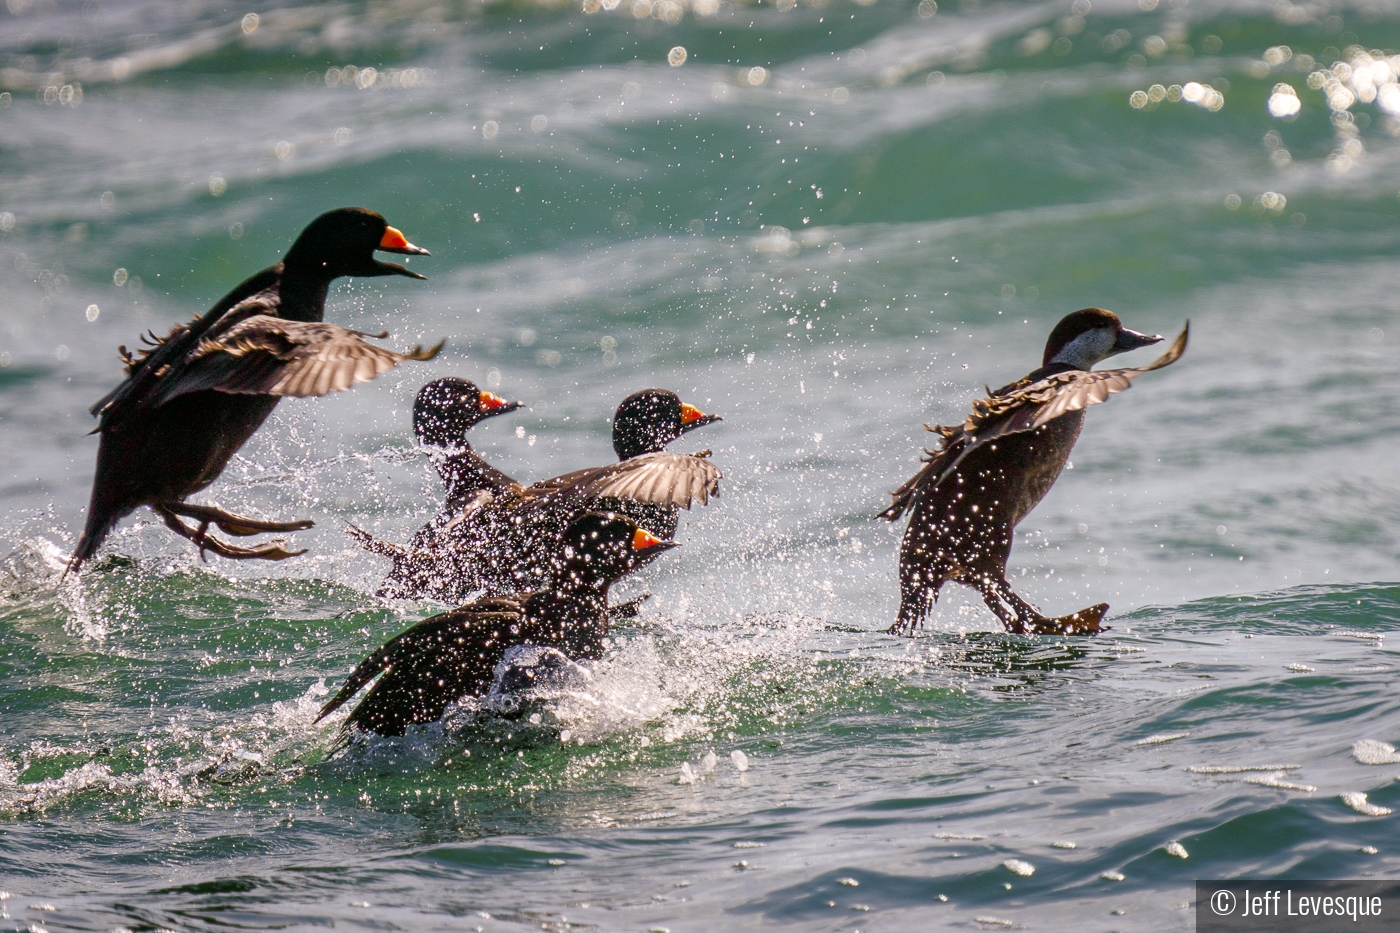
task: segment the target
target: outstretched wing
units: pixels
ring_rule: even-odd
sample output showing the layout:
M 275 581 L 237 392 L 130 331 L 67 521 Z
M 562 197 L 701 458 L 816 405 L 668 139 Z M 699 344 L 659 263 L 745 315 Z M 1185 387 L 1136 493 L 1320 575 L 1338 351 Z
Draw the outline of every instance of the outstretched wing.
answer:
M 693 455 L 662 451 L 638 456 L 600 470 L 577 485 L 579 493 L 588 498 L 612 497 L 647 503 L 678 506 L 688 510 L 695 499 L 703 506 L 717 493 L 722 473 L 714 463 L 708 459 L 709 451 Z
M 127 378 L 90 408 L 91 413 L 101 419 L 100 428 L 107 428 L 117 424 L 133 411 L 146 407 L 153 392 L 159 392 L 163 383 L 175 377 L 183 368 L 191 352 L 206 334 L 255 315 L 276 315 L 280 304 L 280 297 L 275 288 L 279 267 L 274 266 L 251 277 L 213 307 L 210 311 L 186 324 L 177 324 L 163 338 L 150 333 L 146 340 L 150 347 L 132 352 L 120 347 L 121 357 L 127 371 Z
M 663 451 L 640 455 L 618 463 L 578 471 L 540 482 L 522 491 L 522 501 L 529 502 L 544 499 L 559 501 L 569 498 L 588 499 L 608 497 L 653 504 L 678 506 L 687 510 L 696 499 L 704 506 L 717 492 L 722 473 L 709 458 L 710 450 L 693 454 L 679 454 Z
M 1189 322 L 1165 354 L 1148 366 L 1138 368 L 1058 373 L 1026 385 L 1014 384 L 1011 391 L 974 401 L 972 412 L 961 426 L 929 428 L 943 435 L 943 443 L 937 451 L 929 451 L 925 464 L 917 474 L 892 494 L 895 502 L 879 516 L 891 520 L 897 519 L 923 491 L 936 487 L 960 462 L 981 445 L 1010 434 L 1035 430 L 1068 413 L 1107 401 L 1109 397 L 1127 389 L 1139 375 L 1171 365 L 1184 353 L 1189 335 Z
M 420 346 L 402 354 L 366 343 L 362 338 L 372 335 L 325 323 L 289 321 L 269 315 L 255 315 L 199 341 L 182 370 L 160 386 L 149 404 L 158 405 L 182 394 L 211 389 L 228 393 L 299 397 L 318 396 L 347 389 L 357 382 L 368 381 L 406 360 L 429 360 L 441 349 L 442 343 L 424 351 Z

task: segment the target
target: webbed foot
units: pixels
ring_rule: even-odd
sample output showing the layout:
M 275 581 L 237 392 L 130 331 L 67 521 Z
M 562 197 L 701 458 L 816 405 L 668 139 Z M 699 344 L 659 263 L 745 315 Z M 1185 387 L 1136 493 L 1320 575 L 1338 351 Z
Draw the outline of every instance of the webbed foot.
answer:
M 1032 634 L 1088 635 L 1098 634 L 1110 627 L 1100 625 L 1103 617 L 1110 607 L 1107 603 L 1100 603 L 1065 616 L 1050 618 L 1041 616 L 1032 620 L 1028 632 Z
M 203 512 L 206 507 L 190 506 L 182 503 L 155 505 L 154 510 L 160 514 L 168 528 L 196 544 L 202 561 L 206 550 L 229 559 L 258 559 L 278 561 L 306 553 L 308 549 L 287 550 L 277 542 L 268 542 L 251 548 L 232 545 L 206 533 L 211 521 L 233 534 L 257 534 L 258 530 L 242 531 L 233 531 L 221 521 L 211 518 L 201 518 L 199 528 L 191 528 L 180 520 L 176 507 L 182 510 L 197 509 Z M 298 526 L 295 531 L 311 526 L 309 522 L 285 523 Z M 238 525 L 237 516 L 221 513 L 231 519 L 233 527 L 250 527 Z M 268 525 L 277 525 L 282 523 L 256 523 Z M 219 513 L 216 508 L 209 512 Z

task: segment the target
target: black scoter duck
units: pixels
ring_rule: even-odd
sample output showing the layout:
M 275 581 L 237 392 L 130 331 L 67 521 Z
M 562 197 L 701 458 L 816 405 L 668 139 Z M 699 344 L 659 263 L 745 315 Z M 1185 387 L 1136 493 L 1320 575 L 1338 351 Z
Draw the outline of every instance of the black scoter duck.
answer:
M 717 491 L 722 474 L 703 451 L 694 455 L 665 452 L 665 445 L 694 429 L 721 419 L 682 402 L 674 392 L 649 388 L 631 395 L 618 406 L 613 423 L 613 445 L 620 462 L 569 473 L 528 487 L 516 486 L 497 492 L 436 539 L 431 550 L 410 550 L 391 572 L 378 594 L 398 598 L 432 597 L 446 601 L 460 600 L 475 592 L 496 595 L 540 588 L 548 581 L 561 532 L 574 516 L 587 509 L 606 509 L 630 516 L 665 541 L 674 538 L 680 510 L 698 499 L 703 506 Z
M 1163 338 L 1129 331 L 1111 311 L 1091 307 L 1068 315 L 1059 322 L 1048 339 L 1041 368 L 973 403 L 973 411 L 960 426 L 927 428 L 943 437 L 937 450 L 926 451 L 925 466 L 893 494 L 894 503 L 879 516 L 892 521 L 913 510 L 900 550 L 901 605 L 891 633 L 911 633 L 923 620 L 943 584 L 951 580 L 976 589 L 1011 633 L 1089 634 L 1097 631 L 1108 604 L 1100 604 L 1060 618 L 1047 618 L 1013 591 L 1004 574 L 1016 526 L 1049 490 L 1066 463 L 1084 422 L 1084 409 L 1128 388 L 1138 375 L 1173 364 L 1186 349 L 1189 324 L 1165 354 L 1151 365 L 1142 368 L 1092 371 L 1094 364 L 1117 354 L 1158 343 Z
M 318 722 L 344 704 L 374 678 L 380 678 L 346 720 L 345 730 L 354 727 L 383 736 L 403 735 L 409 725 L 438 721 L 449 704 L 465 697 L 483 695 L 492 684 L 494 671 L 508 649 L 525 644 L 557 649 L 574 658 L 600 658 L 608 629 L 607 590 L 616 579 L 677 544 L 660 540 L 626 516 L 586 512 L 573 518 L 559 540 L 558 560 L 552 565 L 548 590 L 486 598 L 417 623 L 363 660 L 319 714 Z
M 74 571 L 93 554 L 119 520 L 144 504 L 153 508 L 169 528 L 205 550 L 230 558 L 284 559 L 305 551 L 287 551 L 273 542 L 250 548 L 231 545 L 208 534 L 210 523 L 235 536 L 311 528 L 311 521 L 277 523 L 248 519 L 211 506 L 186 504 L 185 498 L 208 487 L 284 396 L 321 396 L 373 378 L 405 360 L 429 360 L 441 346 L 400 354 L 364 342 L 365 334 L 322 322 L 329 284 L 338 277 L 399 275 L 426 278 L 397 264 L 375 260 L 374 250 L 427 256 L 374 211 L 344 207 L 319 216 L 301 233 L 283 260 L 245 280 L 203 316 L 174 327 L 163 339 L 150 335 L 150 347 L 135 354 L 119 349 L 128 374 L 123 382 L 92 407 L 101 436 L 95 477 L 84 532 L 67 567 Z
M 396 561 L 394 576 L 411 574 L 411 568 L 398 569 L 398 563 L 412 563 L 417 555 L 428 555 L 435 552 L 444 533 L 471 511 L 488 501 L 495 495 L 518 485 L 514 480 L 487 462 L 471 446 L 465 437 L 468 431 L 483 420 L 520 409 L 522 402 L 505 400 L 491 392 L 480 390 L 471 380 L 449 377 L 430 382 L 419 390 L 413 410 L 413 427 L 417 440 L 425 449 L 443 481 L 447 495 L 446 502 L 436 517 L 417 532 L 409 548 L 378 540 L 360 528 L 351 525 L 347 530 L 365 549 Z M 385 596 L 398 596 L 393 592 L 380 592 Z

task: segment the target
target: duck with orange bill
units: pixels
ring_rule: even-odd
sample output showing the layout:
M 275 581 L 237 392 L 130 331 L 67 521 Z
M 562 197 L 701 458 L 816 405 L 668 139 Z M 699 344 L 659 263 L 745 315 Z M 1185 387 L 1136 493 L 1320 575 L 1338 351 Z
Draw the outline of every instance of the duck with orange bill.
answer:
M 575 471 L 525 487 L 518 484 L 498 491 L 431 539 L 430 546 L 393 553 L 362 537 L 367 549 L 394 557 L 395 564 L 378 595 L 395 598 L 434 598 L 451 603 L 475 594 L 496 595 L 540 588 L 548 583 L 563 531 L 574 517 L 588 510 L 605 510 L 627 515 L 665 541 L 675 538 L 681 510 L 717 495 L 721 472 L 709 458 L 710 450 L 685 455 L 664 450 L 665 446 L 690 431 L 721 420 L 719 416 L 707 414 L 665 389 L 646 389 L 626 397 L 615 412 L 612 437 L 617 463 Z
M 417 623 L 362 660 L 316 718 L 319 723 L 373 681 L 373 685 L 342 726 L 384 736 L 402 736 L 410 726 L 436 722 L 453 702 L 485 694 L 509 649 L 525 645 L 554 649 L 574 659 L 600 658 L 609 629 L 608 589 L 618 579 L 677 544 L 655 536 L 625 515 L 587 511 L 573 517 L 561 536 L 545 590 L 485 598 Z
M 122 518 L 143 505 L 151 507 L 170 529 L 207 551 L 229 558 L 280 560 L 301 553 L 271 542 L 254 547 L 233 546 L 208 533 L 211 523 L 234 537 L 311 528 L 311 521 L 274 522 L 239 516 L 213 506 L 188 503 L 184 500 L 210 486 L 283 397 L 321 396 L 369 380 L 407 360 L 430 360 L 442 346 L 399 353 L 365 342 L 371 335 L 322 322 L 330 282 L 342 276 L 425 276 L 372 256 L 376 250 L 409 255 L 429 255 L 371 210 L 345 207 L 323 214 L 306 227 L 282 260 L 244 281 L 202 316 L 173 328 L 163 339 L 151 335 L 149 348 L 134 354 L 120 348 L 127 378 L 90 409 L 99 419 L 97 465 L 84 532 L 67 566 L 74 571 L 90 558 Z
M 513 479 L 486 461 L 468 442 L 467 433 L 483 420 L 516 411 L 522 403 L 504 399 L 491 392 L 479 389 L 472 381 L 455 376 L 429 382 L 418 391 L 413 410 L 413 427 L 415 435 L 442 479 L 446 492 L 446 500 L 436 516 L 418 531 L 407 548 L 380 540 L 352 524 L 347 531 L 367 550 L 395 561 L 395 575 L 412 573 L 410 565 L 446 545 L 442 537 L 467 515 L 496 496 L 518 485 Z
M 899 555 L 900 609 L 891 632 L 910 634 L 923 622 L 944 583 L 952 581 L 974 588 L 1011 633 L 1091 634 L 1098 632 L 1108 605 L 1102 603 L 1059 618 L 1048 618 L 1013 590 L 1005 576 L 1016 526 L 1048 492 L 1065 465 L 1082 428 L 1086 409 L 1128 388 L 1139 375 L 1173 364 L 1186 349 L 1189 328 L 1184 328 L 1166 353 L 1148 367 L 1093 371 L 1092 366 L 1111 356 L 1160 342 L 1163 338 L 1127 330 L 1113 312 L 1092 307 L 1065 316 L 1050 333 L 1040 368 L 974 402 L 966 420 L 956 427 L 927 427 L 942 438 L 937 450 L 927 450 L 923 467 L 892 495 L 895 502 L 879 516 L 892 522 L 911 512 Z

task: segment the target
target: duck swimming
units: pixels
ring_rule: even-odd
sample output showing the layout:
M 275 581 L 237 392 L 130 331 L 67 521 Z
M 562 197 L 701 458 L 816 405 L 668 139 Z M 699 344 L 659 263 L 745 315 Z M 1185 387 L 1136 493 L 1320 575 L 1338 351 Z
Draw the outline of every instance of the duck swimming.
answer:
M 419 622 L 361 661 L 334 697 L 324 705 L 315 721 L 319 722 L 348 701 L 376 676 L 378 680 L 345 721 L 344 730 L 356 728 L 383 736 L 402 736 L 410 725 L 438 721 L 449 704 L 465 697 L 483 695 L 492 683 L 494 671 L 508 649 L 526 644 L 557 649 L 572 658 L 600 658 L 608 631 L 608 589 L 613 582 L 677 544 L 657 538 L 628 517 L 612 513 L 585 512 L 574 517 L 560 537 L 558 559 L 550 569 L 548 587 L 541 591 L 485 598 Z
M 230 545 L 207 533 L 210 523 L 235 536 L 309 529 L 312 521 L 270 522 L 245 518 L 211 506 L 187 504 L 184 499 L 208 487 L 284 396 L 321 396 L 373 378 L 406 360 L 430 360 L 442 346 L 401 354 L 365 343 L 366 334 L 322 322 L 329 284 L 341 275 L 426 277 L 373 257 L 374 250 L 427 256 L 374 211 L 345 207 L 319 216 L 303 231 L 282 260 L 244 281 L 201 317 L 179 325 L 135 355 L 119 348 L 128 373 L 124 381 L 92 407 L 101 434 L 95 476 L 84 532 L 67 566 L 73 571 L 94 554 L 116 523 L 143 504 L 151 507 L 172 531 L 194 542 L 199 548 L 228 558 L 281 560 L 301 553 L 269 543 L 250 548 Z M 187 526 L 181 517 L 195 520 L 197 527 Z
M 517 410 L 522 403 L 503 399 L 493 393 L 481 390 L 469 380 L 449 376 L 423 385 L 416 398 L 413 411 L 413 427 L 418 442 L 426 449 L 446 488 L 446 501 L 436 517 L 417 532 L 409 548 L 381 541 L 352 524 L 347 531 L 367 550 L 394 560 L 397 564 L 390 577 L 414 575 L 415 568 L 407 565 L 424 560 L 445 545 L 441 537 L 466 515 L 498 494 L 520 484 L 487 462 L 471 446 L 465 437 L 468 431 L 483 420 Z M 380 596 L 399 596 L 395 592 L 381 591 Z
M 892 521 L 913 510 L 900 550 L 900 610 L 890 633 L 911 634 L 922 622 L 944 583 L 953 581 L 979 590 L 986 604 L 1012 633 L 1090 634 L 1099 631 L 1106 603 L 1061 618 L 1048 618 L 1013 591 L 1004 574 L 1017 525 L 1049 491 L 1067 461 L 1084 423 L 1084 409 L 1128 388 L 1139 375 L 1173 364 L 1186 349 L 1189 323 L 1162 358 L 1143 368 L 1093 371 L 1092 367 L 1108 357 L 1160 342 L 1163 338 L 1125 329 L 1115 313 L 1092 307 L 1065 316 L 1049 334 L 1041 368 L 973 403 L 973 411 L 960 426 L 927 428 L 941 435 L 939 449 L 927 451 L 924 466 L 892 495 L 894 502 L 879 517 Z
M 430 597 L 452 602 L 476 592 L 494 595 L 537 589 L 547 584 L 563 530 L 575 516 L 586 510 L 608 510 L 629 516 L 664 541 L 674 538 L 680 510 L 698 499 L 703 506 L 717 491 L 722 474 L 708 458 L 709 450 L 694 455 L 665 452 L 665 445 L 694 429 L 721 420 L 681 401 L 674 392 L 649 388 L 629 395 L 618 407 L 613 422 L 613 445 L 620 462 L 573 472 L 526 487 L 517 485 L 498 491 L 435 539 L 430 550 L 409 550 L 395 564 L 378 595 L 397 598 Z

